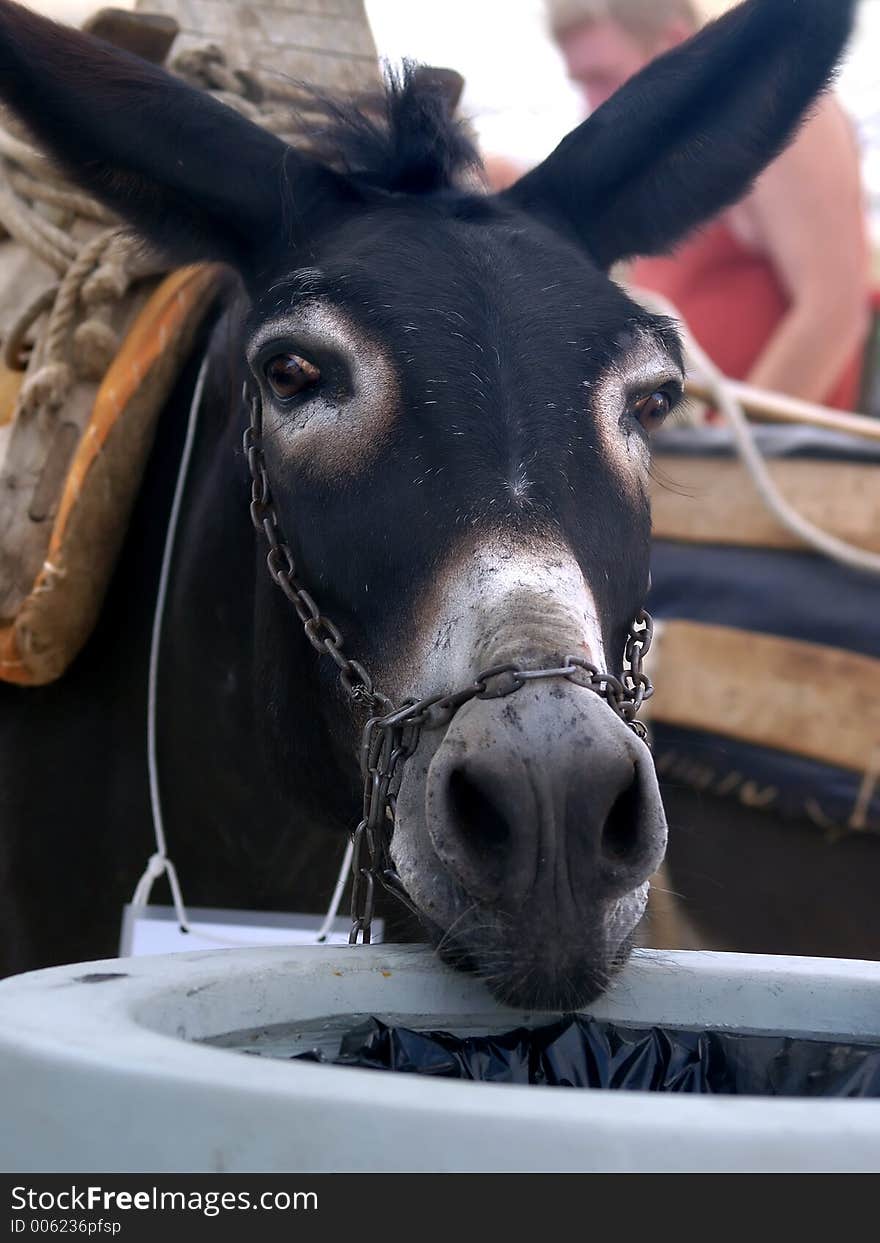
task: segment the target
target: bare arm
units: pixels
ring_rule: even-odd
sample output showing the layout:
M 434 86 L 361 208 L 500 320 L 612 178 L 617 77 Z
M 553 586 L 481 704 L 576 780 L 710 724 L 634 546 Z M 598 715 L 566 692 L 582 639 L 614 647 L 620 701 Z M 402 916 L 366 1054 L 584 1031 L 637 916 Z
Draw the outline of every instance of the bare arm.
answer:
M 822 401 L 864 339 L 868 315 L 869 283 L 863 203 L 857 146 L 848 121 L 834 97 L 827 97 L 793 145 L 762 175 L 744 206 L 750 224 L 755 228 L 760 247 L 769 257 L 792 305 L 747 378 L 751 383 L 813 401 Z

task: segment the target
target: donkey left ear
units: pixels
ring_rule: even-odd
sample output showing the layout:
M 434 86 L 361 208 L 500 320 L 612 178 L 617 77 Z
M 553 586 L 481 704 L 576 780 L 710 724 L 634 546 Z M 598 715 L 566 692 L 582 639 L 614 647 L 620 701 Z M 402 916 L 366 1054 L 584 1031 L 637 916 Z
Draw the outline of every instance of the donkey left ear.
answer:
M 850 34 L 857 0 L 748 0 L 677 48 L 651 63 L 559 144 L 549 157 L 500 196 L 575 235 L 605 269 L 620 259 L 662 253 L 703 222 L 738 200 L 792 137 L 812 102 L 827 84 Z
M 9 0 L 0 0 L 0 100 L 9 105 L 70 176 L 177 261 L 222 259 L 246 273 L 258 269 L 271 248 L 292 247 L 306 240 L 318 220 L 326 227 L 334 209 L 348 205 L 355 195 L 347 180 L 302 155 L 223 104 L 150 63 L 81 32 L 57 25 Z

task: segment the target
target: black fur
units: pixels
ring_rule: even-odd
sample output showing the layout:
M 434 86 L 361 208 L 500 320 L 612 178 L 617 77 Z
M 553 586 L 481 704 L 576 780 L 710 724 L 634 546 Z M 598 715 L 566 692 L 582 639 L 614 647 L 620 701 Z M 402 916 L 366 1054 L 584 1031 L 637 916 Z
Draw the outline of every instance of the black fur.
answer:
M 336 195 L 348 201 L 353 195 L 351 185 L 300 154 L 295 156 L 284 143 L 225 106 L 154 65 L 92 37 L 48 21 L 7 0 L 0 7 L 0 94 L 76 181 L 103 200 L 164 251 L 180 261 L 215 259 L 259 269 L 263 240 L 292 246 L 302 240 L 296 225 L 320 196 L 324 213 Z M 229 153 L 235 152 L 235 175 L 230 174 Z
M 459 188 L 463 175 L 480 166 L 480 156 L 463 122 L 455 117 L 444 84 L 409 61 L 398 71 L 391 67 L 386 68 L 384 91 L 378 97 L 345 104 L 331 99 L 319 100 L 328 121 L 313 133 L 330 156 L 355 182 L 392 193 L 423 194 Z
M 79 181 L 176 257 L 225 259 L 237 269 L 242 308 L 233 300 L 213 340 L 209 389 L 181 528 L 160 664 L 160 766 L 170 842 L 191 902 L 211 905 L 319 909 L 358 807 L 357 724 L 337 689 L 333 661 L 316 658 L 290 606 L 268 579 L 264 548 L 249 525 L 239 392 L 252 333 L 318 295 L 340 311 L 391 363 L 398 391 L 391 431 L 358 472 L 331 481 L 286 451 L 290 414 L 264 389 L 267 460 L 277 502 L 304 578 L 359 660 L 381 672 L 409 638 L 412 621 L 450 550 L 493 533 L 552 535 L 570 547 L 596 597 L 607 651 L 617 656 L 647 586 L 650 522 L 645 490 L 623 487 L 603 448 L 593 393 L 636 332 L 654 335 L 674 364 L 679 346 L 668 324 L 640 311 L 601 270 L 616 255 L 663 247 L 742 190 L 785 139 L 802 110 L 824 83 L 845 36 L 852 5 L 838 0 L 755 0 L 624 90 L 510 193 L 481 196 L 458 185 L 474 154 L 437 95 L 410 74 L 390 85 L 383 122 L 335 111 L 341 174 L 293 152 L 228 109 L 154 68 L 0 0 L 0 92 Z M 112 952 L 114 921 L 152 844 L 142 744 L 148 627 L 186 391 L 181 385 L 168 411 L 100 629 L 63 680 L 39 691 L 0 687 L 0 906 L 8 923 L 0 947 L 0 969 L 12 970 Z M 329 398 L 348 392 L 351 362 L 314 343 Z M 644 434 L 629 410 L 618 412 L 621 447 Z M 815 54 L 810 19 L 823 35 Z M 283 336 L 280 349 L 306 348 Z M 311 268 L 307 291 L 295 277 Z

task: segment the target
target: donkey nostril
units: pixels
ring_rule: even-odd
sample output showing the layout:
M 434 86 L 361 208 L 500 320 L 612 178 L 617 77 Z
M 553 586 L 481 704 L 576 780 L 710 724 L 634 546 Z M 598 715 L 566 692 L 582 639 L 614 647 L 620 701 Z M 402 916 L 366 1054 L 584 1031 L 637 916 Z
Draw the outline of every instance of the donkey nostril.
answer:
M 638 774 L 634 772 L 631 782 L 618 796 L 614 803 L 603 827 L 601 843 L 603 852 L 606 857 L 615 861 L 623 861 L 632 858 L 640 846 L 640 803 Z
M 492 797 L 464 768 L 455 768 L 450 775 L 448 787 L 452 822 L 465 836 L 467 841 L 474 845 L 481 843 L 494 852 L 500 852 L 510 843 L 511 830 L 507 819 Z

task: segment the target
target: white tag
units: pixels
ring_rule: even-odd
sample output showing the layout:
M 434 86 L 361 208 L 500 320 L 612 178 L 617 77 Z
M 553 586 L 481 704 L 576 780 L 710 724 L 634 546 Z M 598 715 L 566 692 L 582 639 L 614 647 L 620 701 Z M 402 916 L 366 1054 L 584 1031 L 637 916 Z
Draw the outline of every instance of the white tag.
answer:
M 323 923 L 323 916 L 313 915 L 187 907 L 190 932 L 181 931 L 173 906 L 125 904 L 124 908 L 120 941 L 120 957 L 133 957 L 218 948 L 241 948 L 268 945 L 318 944 L 316 936 Z M 338 916 L 321 944 L 347 945 L 351 925 L 348 919 Z M 374 919 L 372 925 L 372 942 L 381 942 L 383 938 L 383 920 Z

